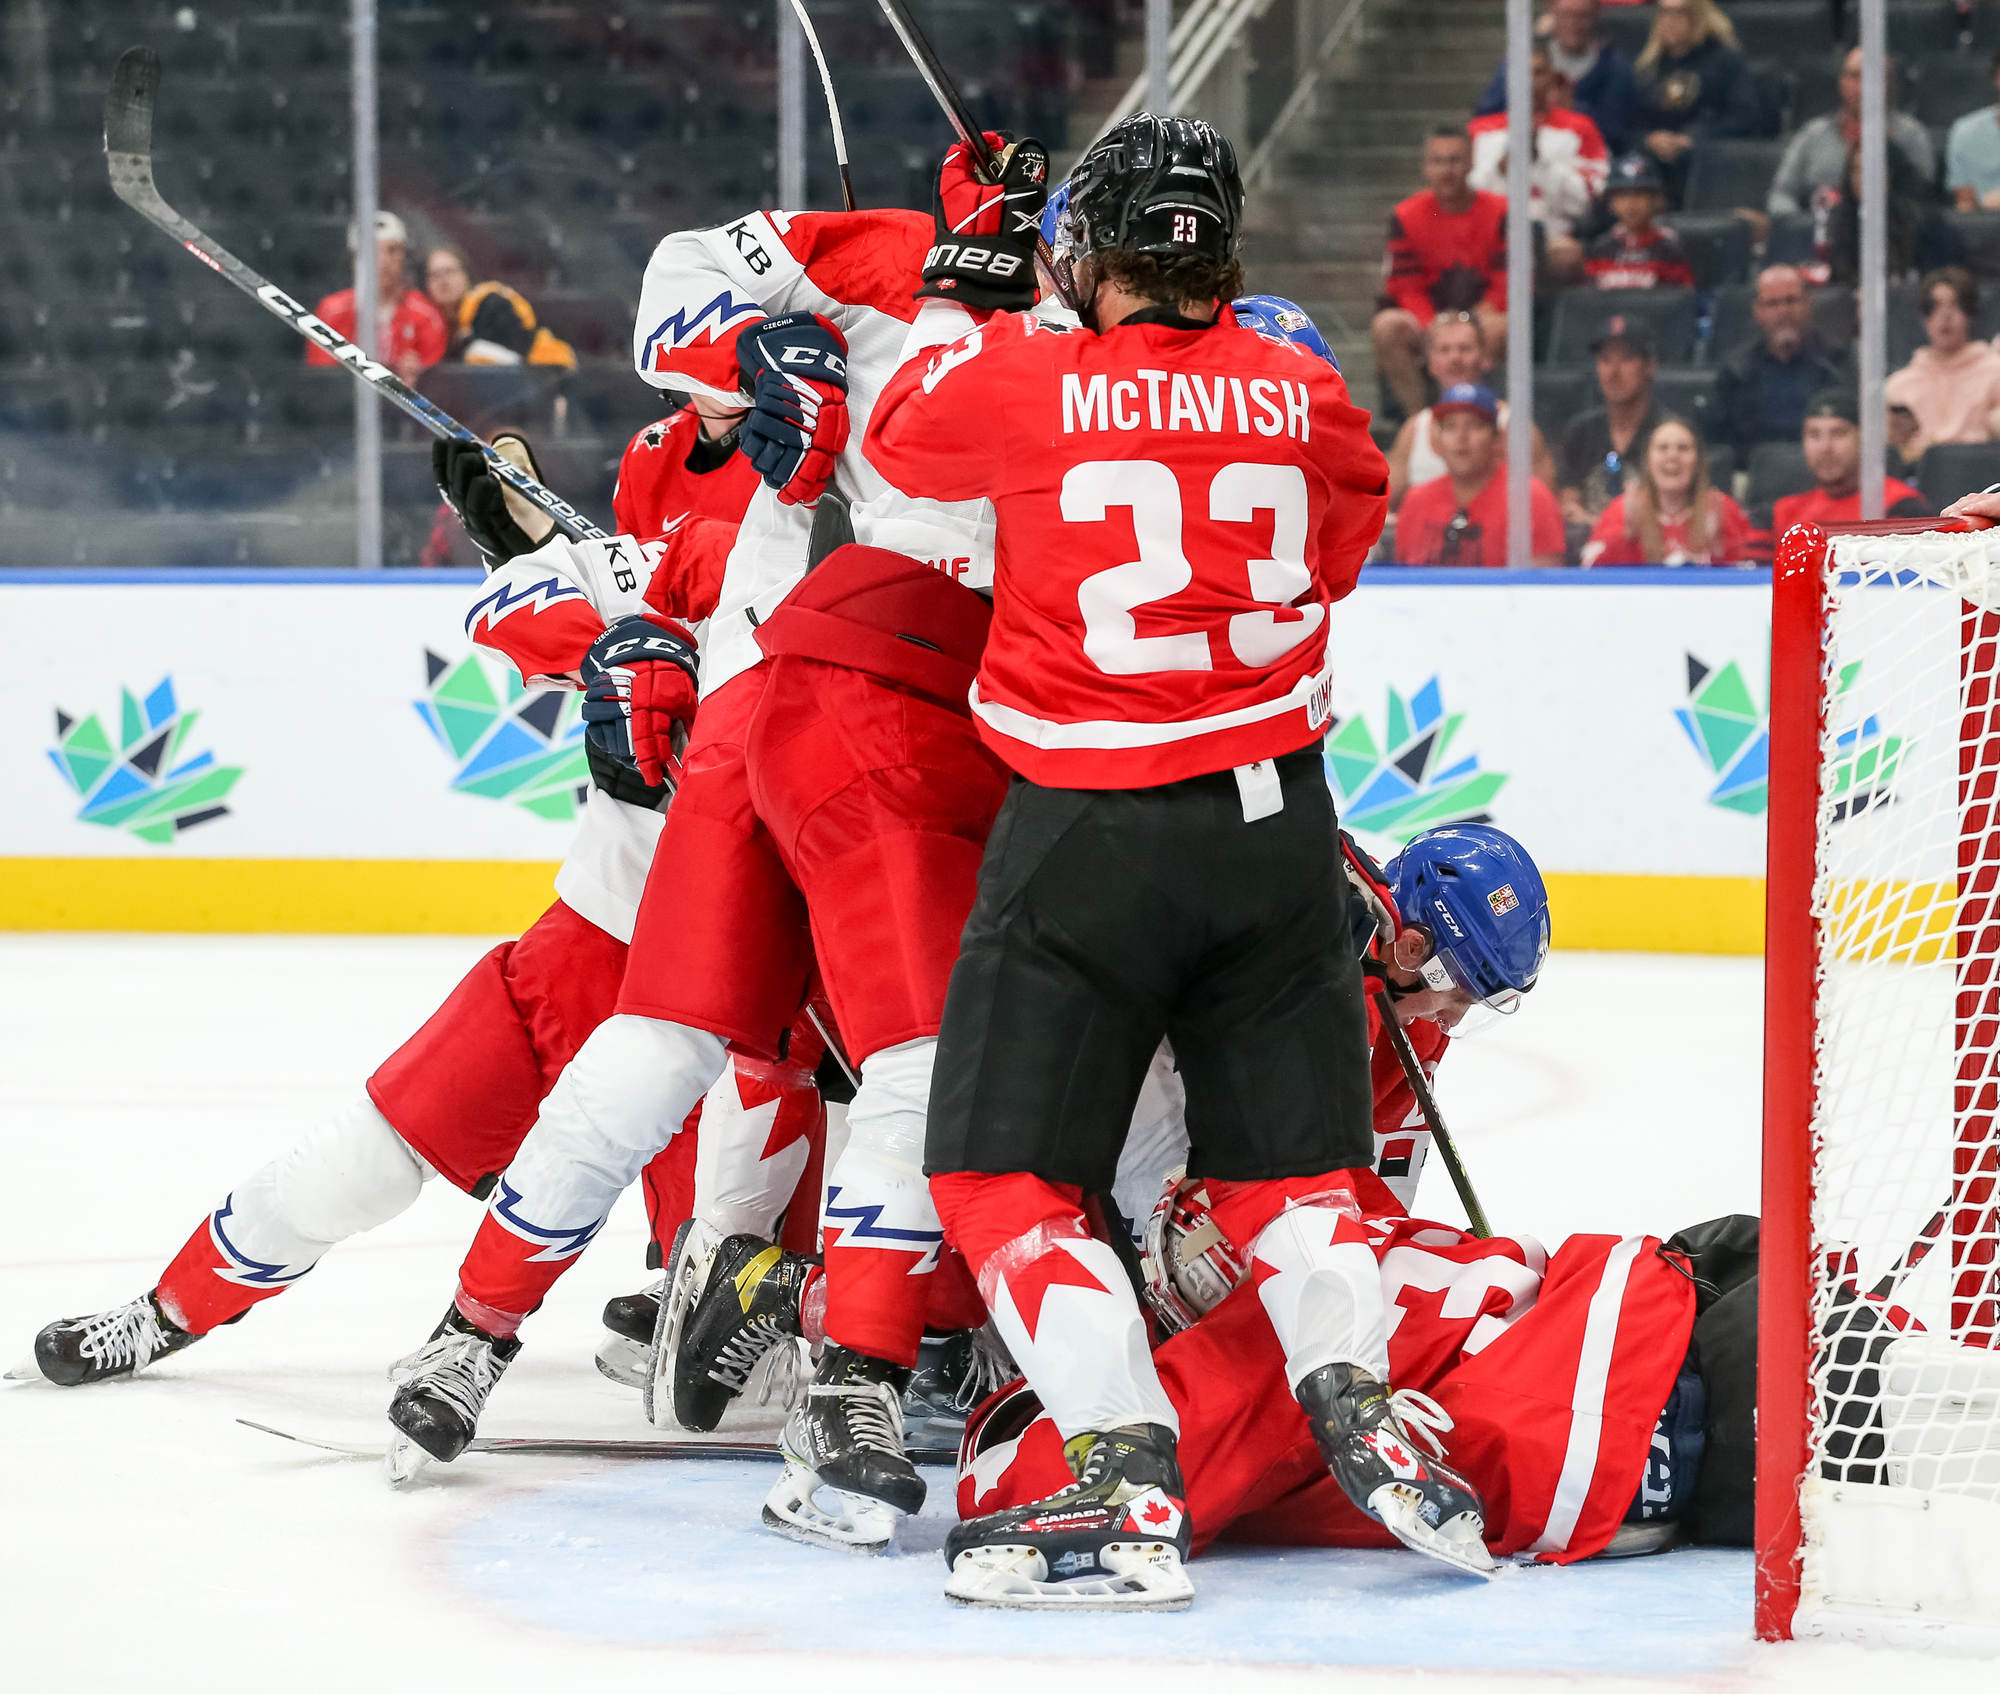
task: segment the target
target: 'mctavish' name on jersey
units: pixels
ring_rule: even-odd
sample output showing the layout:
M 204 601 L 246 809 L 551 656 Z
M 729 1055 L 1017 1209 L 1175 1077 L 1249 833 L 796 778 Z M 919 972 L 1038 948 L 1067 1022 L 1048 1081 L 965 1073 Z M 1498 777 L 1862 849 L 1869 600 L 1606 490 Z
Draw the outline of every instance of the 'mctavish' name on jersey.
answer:
M 998 513 L 994 620 L 970 703 L 987 744 L 1016 771 L 1045 786 L 1144 787 L 1255 762 L 1306 746 L 1326 727 L 1328 607 L 1349 592 L 1386 516 L 1387 465 L 1338 373 L 1322 358 L 1239 327 L 1227 316 L 1213 327 L 1136 319 L 1102 333 L 1057 330 L 1027 316 L 1003 315 L 898 373 L 875 406 L 865 448 L 877 471 L 907 495 L 954 501 L 986 494 Z

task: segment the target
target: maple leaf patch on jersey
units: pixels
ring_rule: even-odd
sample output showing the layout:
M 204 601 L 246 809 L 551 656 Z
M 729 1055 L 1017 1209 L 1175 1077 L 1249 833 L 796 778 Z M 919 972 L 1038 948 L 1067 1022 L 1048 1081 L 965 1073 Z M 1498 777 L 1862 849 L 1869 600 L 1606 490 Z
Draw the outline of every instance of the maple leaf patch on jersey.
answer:
M 1183 1508 L 1160 1488 L 1153 1486 L 1128 1503 L 1127 1514 L 1121 1527 L 1161 1539 L 1170 1539 L 1176 1535 L 1185 1515 Z

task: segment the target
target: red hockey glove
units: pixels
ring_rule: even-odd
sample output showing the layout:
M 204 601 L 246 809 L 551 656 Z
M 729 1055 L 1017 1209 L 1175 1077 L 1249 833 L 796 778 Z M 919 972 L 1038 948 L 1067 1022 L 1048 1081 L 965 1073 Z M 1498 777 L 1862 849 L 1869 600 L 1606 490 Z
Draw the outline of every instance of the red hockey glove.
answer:
M 1360 847 L 1346 830 L 1338 832 L 1350 895 L 1349 916 L 1350 930 L 1356 952 L 1365 961 L 1375 954 L 1378 945 L 1383 954 L 1393 945 L 1403 925 L 1392 887 L 1380 865 Z
M 698 696 L 698 656 L 692 635 L 676 622 L 647 615 L 632 615 L 613 623 L 593 645 L 581 668 L 586 687 L 583 709 L 587 739 L 620 763 L 637 770 L 646 784 L 678 783 L 679 761 L 676 740 L 693 720 Z
M 934 195 L 934 243 L 926 257 L 917 297 L 948 298 L 977 309 L 1027 310 L 1036 298 L 1034 256 L 1047 194 L 1048 156 L 1041 143 L 1030 138 L 1008 145 L 1000 133 L 986 131 L 986 138 L 999 166 L 1000 181 L 993 185 L 977 179 L 970 151 L 962 141 L 951 148 L 942 162 Z
M 744 330 L 737 344 L 738 358 L 755 403 L 741 425 L 740 447 L 768 486 L 776 490 L 781 503 L 812 505 L 832 478 L 836 459 L 848 438 L 846 342 L 838 328 L 822 315 L 801 312 L 764 320 Z

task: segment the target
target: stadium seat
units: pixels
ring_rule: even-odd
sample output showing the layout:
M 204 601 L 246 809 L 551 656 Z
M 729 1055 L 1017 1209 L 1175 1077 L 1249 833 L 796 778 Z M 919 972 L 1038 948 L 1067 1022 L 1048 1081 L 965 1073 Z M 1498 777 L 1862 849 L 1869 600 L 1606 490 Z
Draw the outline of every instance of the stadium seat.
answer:
M 1936 510 L 1967 493 L 1982 489 L 2000 481 L 2000 443 L 1942 444 L 1929 448 L 1918 466 L 1917 485 L 1928 503 Z
M 1705 440 L 1708 433 L 1716 376 L 1714 369 L 1704 367 L 1675 369 L 1660 368 L 1655 379 L 1655 399 L 1661 410 L 1687 419 Z
M 1995 93 L 1987 55 L 1952 55 L 1922 59 L 1914 66 L 1905 107 L 1926 124 L 1947 127 L 1962 115 L 1995 104 Z
M 1763 261 L 1768 264 L 1804 264 L 1813 261 L 1816 255 L 1814 221 L 1809 213 L 1772 217 Z
M 1693 361 L 1697 343 L 1698 317 L 1694 291 L 1685 289 L 1571 290 L 1558 297 L 1547 362 L 1553 365 L 1580 365 L 1591 359 L 1590 344 L 1601 332 L 1605 321 L 1617 314 L 1643 320 L 1652 332 L 1662 364 L 1684 364 Z
M 1762 442 L 1752 448 L 1748 463 L 1749 481 L 1746 505 L 1754 511 L 1763 512 L 1778 498 L 1810 490 L 1815 484 L 1805 461 L 1802 445 L 1795 442 Z
M 1686 212 L 1670 216 L 1667 223 L 1681 239 L 1694 270 L 1696 287 L 1704 291 L 1746 280 L 1752 251 L 1751 228 L 1747 221 L 1730 212 Z
M 1754 140 L 1703 140 L 1694 147 L 1685 203 L 1688 210 L 1719 211 L 1741 206 L 1760 210 L 1766 203 L 1770 184 L 1782 155 L 1783 141 L 1758 138 Z
M 1830 16 L 1825 0 L 1740 0 L 1726 8 L 1726 15 L 1734 26 L 1741 51 L 1749 58 L 1781 57 L 1795 58 L 1807 51 L 1832 44 Z
M 1790 63 L 1794 81 L 1792 123 L 1795 127 L 1814 117 L 1835 111 L 1839 104 L 1839 81 L 1847 49 L 1834 48 L 1821 53 L 1803 53 L 1794 55 Z
M 1967 266 L 1988 283 L 2000 280 L 2000 212 L 1982 210 L 1973 212 L 1952 212 L 1947 214 L 1965 244 Z

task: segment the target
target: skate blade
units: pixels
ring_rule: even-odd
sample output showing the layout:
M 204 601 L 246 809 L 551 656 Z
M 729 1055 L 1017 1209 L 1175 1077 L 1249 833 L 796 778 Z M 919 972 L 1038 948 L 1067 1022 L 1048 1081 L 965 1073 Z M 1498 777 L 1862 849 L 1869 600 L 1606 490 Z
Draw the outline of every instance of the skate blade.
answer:
M 622 1386 L 642 1390 L 646 1389 L 652 1377 L 654 1356 L 652 1348 L 607 1330 L 595 1353 L 595 1365 L 600 1375 Z
M 1418 1509 L 1419 1497 L 1414 1491 L 1393 1483 L 1380 1487 L 1370 1499 L 1369 1507 L 1401 1544 L 1467 1574 L 1490 1580 L 1498 1569 L 1482 1538 L 1483 1522 L 1475 1512 L 1463 1512 L 1434 1528 L 1423 1519 Z
M 654 1427 L 677 1431 L 684 1429 L 673 1413 L 673 1375 L 685 1321 L 705 1286 L 722 1238 L 710 1227 L 692 1218 L 677 1232 L 669 1265 L 668 1286 L 662 1293 L 653 1341 L 653 1355 L 642 1389 L 645 1416 Z
M 1110 1543 L 1098 1553 L 1105 1572 L 1061 1580 L 1049 1581 L 1045 1559 L 1039 1549 L 1023 1546 L 975 1548 L 959 1555 L 945 1584 L 944 1594 L 958 1604 L 999 1609 L 1069 1611 L 1185 1610 L 1193 1598 L 1193 1588 L 1177 1549 L 1167 1542 Z
M 383 1455 L 384 1473 L 389 1485 L 396 1488 L 406 1487 L 438 1461 L 407 1436 L 398 1433 L 390 1442 Z
M 816 1476 L 788 1460 L 784 1474 L 768 1495 L 762 1513 L 764 1523 L 782 1535 L 802 1543 L 861 1554 L 878 1554 L 890 1544 L 900 1513 L 883 1502 L 818 1483 Z
M 0 1380 L 9 1381 L 47 1381 L 32 1353 L 1 1375 Z

